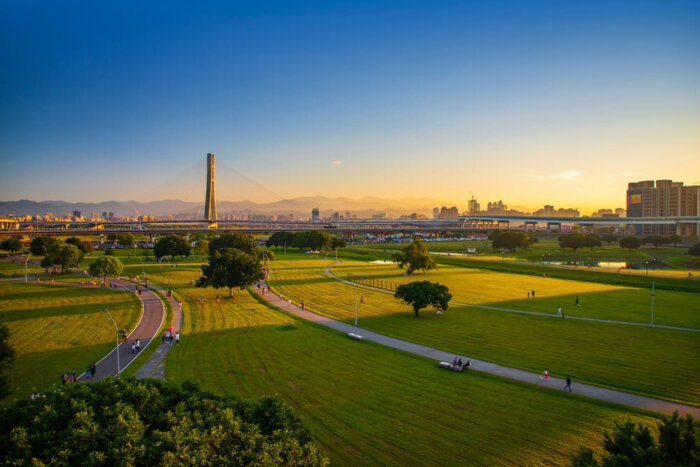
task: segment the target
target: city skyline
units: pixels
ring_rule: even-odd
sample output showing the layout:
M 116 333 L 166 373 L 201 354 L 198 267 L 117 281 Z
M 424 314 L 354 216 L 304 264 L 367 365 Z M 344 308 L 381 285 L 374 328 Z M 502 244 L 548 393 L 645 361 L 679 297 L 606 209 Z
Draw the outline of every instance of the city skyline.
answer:
M 548 204 L 587 212 L 624 206 L 627 183 L 642 180 L 670 179 L 700 184 L 700 161 L 697 134 L 700 127 L 700 33 L 695 26 L 700 10 L 698 2 L 595 2 L 584 5 L 549 3 L 506 3 L 506 7 L 448 2 L 436 6 L 419 3 L 293 4 L 140 6 L 133 4 L 108 5 L 6 2 L 0 8 L 4 54 L 0 54 L 1 94 L 5 111 L 0 114 L 0 153 L 5 167 L 0 176 L 0 200 L 58 200 L 92 202 L 111 200 L 204 200 L 203 160 L 208 151 L 217 155 L 217 199 L 265 202 L 306 196 L 408 198 L 432 198 L 464 210 L 472 194 L 483 203 L 500 200 L 509 206 L 536 209 Z

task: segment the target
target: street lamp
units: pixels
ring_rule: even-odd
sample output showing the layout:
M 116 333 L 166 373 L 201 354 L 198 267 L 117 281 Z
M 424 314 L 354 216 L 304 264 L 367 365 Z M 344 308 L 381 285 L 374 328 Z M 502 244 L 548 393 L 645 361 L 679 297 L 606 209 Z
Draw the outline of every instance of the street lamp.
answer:
M 654 305 L 654 281 L 652 281 L 651 303 L 651 325 L 652 329 L 654 325 L 653 323 Z
M 120 370 L 119 349 L 119 333 L 120 335 L 119 329 L 116 323 L 110 313 L 106 308 L 103 312 L 106 312 L 109 317 L 112 321 L 115 327 L 116 333 L 116 338 L 115 351 L 117 359 L 117 376 L 121 375 L 120 374 Z
M 355 292 L 355 324 L 356 328 L 358 324 L 358 304 L 357 289 L 357 285 L 355 281 L 353 279 L 353 283 Z
M 27 257 L 25 259 L 25 283 L 29 282 L 28 281 L 27 274 L 27 267 L 29 259 L 31 255 L 31 253 L 28 253 Z
M 647 259 L 645 262 L 646 270 L 645 275 L 648 275 L 648 266 L 649 262 Z

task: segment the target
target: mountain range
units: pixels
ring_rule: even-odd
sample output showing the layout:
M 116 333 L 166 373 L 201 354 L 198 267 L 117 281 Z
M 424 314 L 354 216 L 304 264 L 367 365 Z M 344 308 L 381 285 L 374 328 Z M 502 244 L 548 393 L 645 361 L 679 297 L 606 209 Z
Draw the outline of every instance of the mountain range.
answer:
M 322 217 L 329 216 L 335 212 L 342 214 L 349 212 L 360 218 L 368 218 L 374 214 L 385 213 L 394 218 L 404 214 L 417 213 L 431 217 L 433 207 L 440 207 L 446 204 L 431 198 L 405 198 L 398 200 L 375 197 L 366 197 L 355 199 L 342 197 L 334 198 L 319 196 L 312 196 L 281 200 L 268 203 L 257 203 L 248 200 L 240 201 L 223 201 L 216 203 L 219 218 L 230 214 L 240 215 L 247 214 L 286 215 L 293 214 L 295 218 L 310 218 L 312 208 L 319 208 Z M 17 200 L 19 201 L 0 201 L 0 216 L 44 215 L 50 212 L 57 216 L 79 210 L 84 217 L 94 212 L 99 215 L 112 212 L 117 217 L 148 215 L 159 217 L 172 215 L 176 218 L 203 218 L 204 203 L 175 200 L 166 200 L 149 202 L 127 201 L 109 201 L 93 203 L 83 202 Z M 465 208 L 459 207 L 460 213 Z

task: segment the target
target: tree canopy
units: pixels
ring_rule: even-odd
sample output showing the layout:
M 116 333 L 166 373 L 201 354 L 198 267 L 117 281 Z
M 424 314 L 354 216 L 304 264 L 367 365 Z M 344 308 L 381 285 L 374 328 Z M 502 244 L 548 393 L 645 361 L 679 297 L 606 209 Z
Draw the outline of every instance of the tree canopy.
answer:
M 682 241 L 682 237 L 680 235 L 673 233 L 675 234 L 671 234 L 668 238 L 668 243 L 670 243 L 674 245 L 675 246 Z
M 493 231 L 491 237 L 493 249 L 497 250 L 504 249 L 511 251 L 514 251 L 519 248 L 524 249 L 528 247 L 531 241 L 527 234 L 522 232 L 506 231 Z
M 234 248 L 250 255 L 256 258 L 260 256 L 260 250 L 252 236 L 236 232 L 235 232 L 233 233 L 225 233 L 209 241 L 208 247 L 208 251 L 211 256 L 215 251 L 227 248 Z
M 414 238 L 412 243 L 403 247 L 400 251 L 394 252 L 391 256 L 392 261 L 396 262 L 399 268 L 406 268 L 406 273 L 410 275 L 419 270 L 427 271 L 436 268 L 436 264 L 434 260 L 429 254 L 427 245 L 419 238 Z
M 190 252 L 190 245 L 183 236 L 170 234 L 162 237 L 156 242 L 153 248 L 154 256 L 159 259 L 166 256 L 170 255 L 172 260 L 177 256 L 189 256 Z
M 641 423 L 636 424 L 629 420 L 622 422 L 616 422 L 615 427 L 611 433 L 605 431 L 603 442 L 604 453 L 602 457 L 602 464 L 598 462 L 592 449 L 582 446 L 572 459 L 573 467 L 619 466 L 697 466 L 700 461 L 700 448 L 695 438 L 695 428 L 692 416 L 679 417 L 677 410 L 671 417 L 663 417 L 662 421 L 658 423 L 658 443 L 654 438 L 649 428 Z
M 633 235 L 629 235 L 624 237 L 619 240 L 619 247 L 632 250 L 633 249 L 638 249 L 641 245 L 641 240 L 637 237 Z
M 400 285 L 396 291 L 394 297 L 402 300 L 403 302 L 412 306 L 416 317 L 419 317 L 419 310 L 432 305 L 438 310 L 447 310 L 448 304 L 452 297 L 447 287 L 438 283 L 434 283 L 429 281 L 415 281 L 410 283 Z
M 344 238 L 340 238 L 332 236 L 331 239 L 331 250 L 335 251 L 338 248 L 345 248 L 347 245 L 346 241 Z
M 645 237 L 641 240 L 643 244 L 652 244 L 656 249 L 661 245 L 670 243 L 670 238 L 665 236 L 659 235 L 650 235 Z
M 271 235 L 267 241 L 266 246 L 271 248 L 274 247 L 279 247 L 292 246 L 292 243 L 294 235 L 293 233 L 284 231 L 276 232 Z
M 111 276 L 115 277 L 120 275 L 123 269 L 123 264 L 119 259 L 113 256 L 101 256 L 89 266 L 89 273 L 93 276 L 102 276 L 104 277 Z
M 584 234 L 576 232 L 565 234 L 558 236 L 558 241 L 561 248 L 570 248 L 575 252 L 578 248 L 587 247 L 593 248 L 601 246 L 601 240 L 597 235 L 591 234 Z
M 20 240 L 14 237 L 10 237 L 0 242 L 0 248 L 7 251 L 11 253 L 19 252 L 21 249 L 21 244 Z
M 242 401 L 230 396 L 218 396 L 190 381 L 178 385 L 155 379 L 114 378 L 110 377 L 97 382 L 52 387 L 33 400 L 21 400 L 0 407 L 0 457 L 9 465 L 310 465 L 325 465 L 328 461 L 319 454 L 310 432 L 290 408 L 276 396 L 266 396 L 258 400 Z
M 229 291 L 229 296 L 232 296 L 232 288 L 237 287 L 242 289 L 264 278 L 259 256 L 253 256 L 244 251 L 234 248 L 223 248 L 210 253 L 208 260 L 208 264 L 202 266 L 202 275 L 197 282 L 197 287 L 204 287 L 211 286 L 217 289 L 223 287 L 228 287 Z
M 48 247 L 52 244 L 58 241 L 53 237 L 45 235 L 34 237 L 31 241 L 29 249 L 32 255 L 37 256 L 44 256 L 46 253 Z
M 689 248 L 688 253 L 689 255 L 694 256 L 700 256 L 700 242 L 698 242 Z
M 314 230 L 310 231 L 298 232 L 293 235 L 292 246 L 296 248 L 303 249 L 319 250 L 321 251 L 330 250 L 332 246 L 332 236 L 326 232 Z
M 9 341 L 10 334 L 9 329 L 4 323 L 0 323 L 0 399 L 2 399 L 9 395 L 11 387 L 9 377 L 7 373 L 8 368 L 10 367 L 14 359 L 15 354 L 14 349 L 10 346 Z
M 41 262 L 41 267 L 50 267 L 56 265 L 60 265 L 62 270 L 79 266 L 83 256 L 82 252 L 74 245 L 63 242 L 57 242 L 51 244 L 47 249 L 46 253 Z
M 118 244 L 122 246 L 130 247 L 134 245 L 135 243 L 135 238 L 133 234 L 129 233 L 122 233 L 118 235 Z
M 609 244 L 612 244 L 613 242 L 617 242 L 618 240 L 617 236 L 611 233 L 607 233 L 602 236 L 601 239 Z

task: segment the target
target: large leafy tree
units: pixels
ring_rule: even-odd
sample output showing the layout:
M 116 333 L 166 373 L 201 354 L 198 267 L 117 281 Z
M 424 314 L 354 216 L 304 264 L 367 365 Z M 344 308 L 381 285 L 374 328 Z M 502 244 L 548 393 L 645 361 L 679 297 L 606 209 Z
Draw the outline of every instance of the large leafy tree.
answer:
M 645 237 L 641 240 L 643 244 L 652 244 L 656 249 L 661 245 L 670 243 L 670 238 L 660 235 L 650 235 Z
M 531 240 L 528 235 L 522 232 L 504 231 L 499 231 L 498 235 L 492 235 L 492 247 L 496 250 L 505 249 L 510 251 L 514 251 L 517 249 L 524 249 L 528 247 L 531 242 Z
M 682 241 L 682 237 L 678 234 L 674 234 L 676 233 L 672 234 L 668 237 L 668 242 L 676 246 Z
M 255 241 L 251 236 L 236 232 L 221 235 L 209 241 L 208 250 L 210 255 L 214 253 L 215 251 L 227 248 L 234 248 L 244 252 L 254 257 L 260 257 L 260 250 Z
M 196 285 L 200 287 L 212 286 L 216 289 L 226 287 L 229 289 L 229 296 L 232 296 L 232 288 L 237 287 L 242 289 L 264 278 L 259 256 L 253 256 L 245 252 L 235 248 L 222 248 L 210 254 L 208 260 L 208 264 L 202 266 L 202 275 Z
M 399 286 L 396 291 L 394 297 L 400 299 L 404 302 L 412 306 L 416 317 L 419 317 L 419 310 L 432 305 L 439 310 L 447 310 L 448 304 L 452 297 L 447 287 L 438 283 L 434 283 L 429 281 L 415 281 L 408 284 L 404 284 Z
M 294 236 L 291 232 L 282 231 L 280 232 L 276 232 L 271 235 L 267 241 L 266 246 L 271 248 L 274 247 L 280 247 L 291 246 Z
M 123 269 L 123 264 L 116 256 L 101 256 L 89 266 L 89 273 L 93 276 L 101 276 L 106 280 L 107 275 L 115 277 L 120 275 Z
M 92 253 L 94 249 L 92 242 L 86 240 L 82 240 L 77 237 L 71 237 L 67 239 L 66 238 L 65 243 L 74 245 L 84 254 L 88 254 L 88 255 Z
M 10 380 L 7 371 L 9 367 L 13 362 L 15 353 L 13 348 L 10 346 L 9 341 L 10 334 L 9 329 L 4 323 L 0 323 L 0 399 L 5 398 L 10 392 Z
M 619 247 L 632 250 L 633 249 L 638 249 L 641 245 L 641 240 L 637 237 L 633 235 L 629 235 L 624 237 L 619 240 Z
M 304 249 L 320 250 L 322 251 L 331 249 L 332 241 L 331 235 L 326 232 L 314 230 L 309 231 L 294 233 L 292 244 L 295 248 Z
M 0 243 L 0 248 L 9 252 L 12 254 L 21 250 L 21 244 L 20 240 L 14 237 L 11 237 L 4 240 Z
M 591 234 L 584 234 L 576 232 L 565 234 L 558 236 L 558 241 L 561 248 L 570 248 L 575 252 L 578 248 L 587 247 L 601 247 L 601 240 L 597 235 Z
M 62 271 L 72 267 L 77 267 L 82 259 L 83 255 L 81 251 L 74 245 L 63 242 L 57 242 L 52 244 L 48 247 L 45 255 L 41 262 L 41 267 L 50 267 L 56 265 L 61 266 Z
M 399 251 L 393 253 L 391 257 L 392 261 L 396 262 L 399 268 L 406 268 L 406 273 L 410 275 L 419 270 L 426 271 L 436 268 L 435 262 L 429 253 L 427 245 L 419 238 L 415 238 L 411 244 L 405 246 Z
M 159 259 L 166 256 L 170 255 L 172 260 L 177 256 L 189 256 L 190 252 L 190 245 L 185 238 L 179 235 L 167 235 L 160 238 L 155 244 L 153 248 L 154 256 Z
M 700 449 L 695 436 L 695 426 L 692 416 L 680 417 L 676 411 L 671 417 L 664 417 L 658 425 L 658 443 L 654 438 L 650 429 L 641 423 L 636 424 L 629 420 L 622 422 L 617 422 L 612 432 L 605 432 L 603 442 L 604 453 L 602 457 L 602 463 L 598 462 L 593 450 L 587 447 L 581 447 L 577 453 L 572 458 L 572 465 L 576 467 L 615 466 L 694 466 L 700 465 Z
M 31 241 L 29 249 L 32 255 L 37 256 L 44 256 L 46 253 L 48 247 L 52 244 L 58 241 L 53 237 L 45 235 L 34 237 Z
M 118 235 L 118 244 L 122 246 L 130 247 L 134 245 L 135 243 L 135 238 L 133 234 L 129 233 L 123 233 Z
M 338 248 L 344 248 L 347 246 L 347 242 L 344 238 L 332 237 L 331 240 L 331 249 L 335 251 Z
M 23 399 L 0 407 L 0 456 L 7 465 L 293 465 L 307 466 L 324 465 L 328 462 L 318 453 L 310 433 L 290 408 L 276 396 L 266 396 L 259 400 L 242 401 L 230 396 L 219 396 L 201 388 L 192 381 L 177 385 L 156 379 L 110 378 L 88 384 L 56 385 L 43 392 L 43 396 L 32 400 Z

